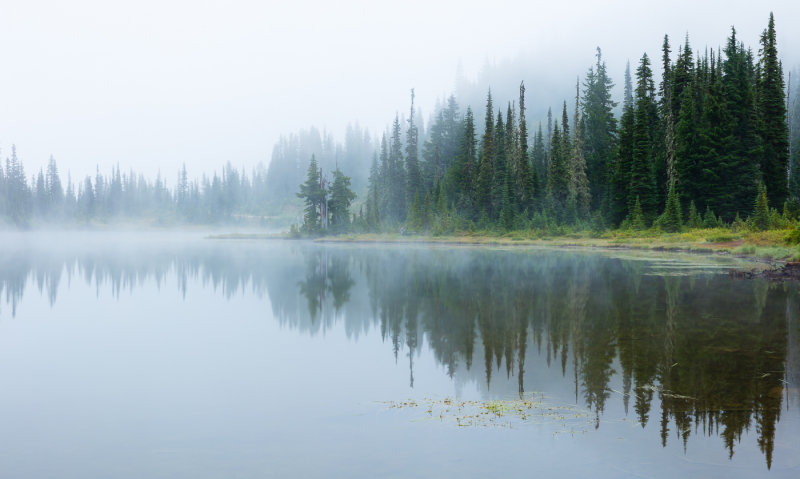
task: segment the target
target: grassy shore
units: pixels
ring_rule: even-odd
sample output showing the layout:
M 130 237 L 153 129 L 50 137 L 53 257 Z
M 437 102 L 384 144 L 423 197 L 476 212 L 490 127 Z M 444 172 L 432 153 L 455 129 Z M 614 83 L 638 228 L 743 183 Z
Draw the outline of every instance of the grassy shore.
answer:
M 549 235 L 534 231 L 516 231 L 501 233 L 486 231 L 439 236 L 419 235 L 403 235 L 390 233 L 378 234 L 373 233 L 336 235 L 317 238 L 318 242 L 392 242 L 483 245 L 531 245 L 573 247 L 624 248 L 660 251 L 679 251 L 683 252 L 728 254 L 763 259 L 785 261 L 800 261 L 800 245 L 792 244 L 788 241 L 792 230 L 774 230 L 759 232 L 744 231 L 735 232 L 728 228 L 714 228 L 712 229 L 693 229 L 678 233 L 666 233 L 652 230 L 644 231 L 615 230 L 597 234 L 590 231 L 583 231 L 554 235 Z
M 467 232 L 437 236 L 417 234 L 381 233 L 355 233 L 318 237 L 313 240 L 319 242 L 345 242 L 349 243 L 366 242 L 486 245 L 501 246 L 526 245 L 569 247 L 624 248 L 647 250 L 726 254 L 778 261 L 800 261 L 800 246 L 792 241 L 792 229 L 772 230 L 759 232 L 745 231 L 736 232 L 729 228 L 689 229 L 679 233 L 666 233 L 654 230 L 637 231 L 617 230 L 598 233 L 587 231 L 567 232 L 555 235 L 532 230 L 526 231 L 497 232 L 487 231 Z M 288 239 L 288 234 L 254 234 L 231 234 L 210 236 L 214 239 Z

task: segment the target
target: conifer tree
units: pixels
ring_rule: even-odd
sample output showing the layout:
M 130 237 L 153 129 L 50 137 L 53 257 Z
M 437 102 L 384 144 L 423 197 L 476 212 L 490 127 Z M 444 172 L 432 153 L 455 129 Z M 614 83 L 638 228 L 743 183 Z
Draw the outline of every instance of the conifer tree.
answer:
M 547 179 L 546 162 L 546 155 L 544 139 L 541 122 L 539 123 L 537 132 L 534 136 L 533 148 L 531 149 L 532 179 L 534 210 L 540 210 L 544 199 Z
M 515 161 L 516 165 L 515 178 L 516 199 L 518 212 L 528 211 L 532 211 L 535 191 L 535 180 L 529 159 L 528 144 L 528 134 L 526 117 L 525 98 L 525 90 L 524 83 L 521 82 L 519 102 L 520 107 L 518 132 L 519 144 L 515 154 Z
M 389 174 L 387 179 L 388 193 L 388 215 L 395 222 L 401 222 L 405 221 L 407 213 L 406 200 L 406 193 L 407 189 L 406 180 L 406 174 L 403 162 L 402 147 L 400 136 L 400 128 L 399 115 L 396 115 L 392 128 L 391 141 L 388 154 Z
M 690 203 L 689 209 L 688 226 L 692 228 L 698 228 L 702 227 L 702 219 L 698 212 L 698 211 L 693 200 Z
M 27 225 L 30 220 L 32 207 L 31 202 L 31 193 L 28 186 L 23 164 L 18 159 L 15 145 L 12 145 L 11 154 L 10 158 L 6 159 L 5 183 L 6 193 L 6 205 L 9 216 L 12 222 L 19 226 Z
M 778 58 L 775 27 L 773 14 L 770 13 L 768 26 L 761 36 L 761 55 L 759 63 L 758 102 L 758 109 L 760 116 L 761 136 L 763 147 L 763 155 L 761 163 L 763 181 L 768 192 L 769 203 L 773 208 L 777 208 L 784 203 L 788 195 L 787 177 L 789 145 L 786 108 L 782 68 Z
M 506 131 L 500 110 L 497 116 L 497 121 L 495 127 L 495 156 L 491 187 L 491 201 L 489 213 L 490 219 L 498 220 L 509 206 L 508 173 L 506 139 Z
M 719 208 L 722 202 L 722 198 L 725 193 L 725 162 L 721 160 L 725 150 L 725 141 L 728 134 L 727 129 L 731 122 L 723 97 L 723 88 L 720 68 L 722 62 L 715 62 L 714 52 L 712 49 L 709 68 L 707 75 L 703 72 L 698 72 L 698 82 L 704 81 L 704 92 L 702 96 L 696 138 L 696 144 L 694 158 L 694 174 L 690 168 L 686 174 L 686 186 L 692 198 L 696 201 L 700 208 L 706 207 Z M 707 76 L 706 80 L 702 79 Z
M 323 213 L 327 195 L 316 158 L 313 154 L 308 169 L 306 182 L 300 186 L 300 192 L 296 195 L 305 201 L 303 230 L 309 234 L 319 234 L 322 229 L 322 224 L 321 217 Z M 93 205 L 94 199 L 91 190 L 91 181 L 87 178 L 84 194 L 88 195 L 86 202 Z
M 606 65 L 602 58 L 601 50 L 597 47 L 596 64 L 588 71 L 584 84 L 585 88 L 583 93 L 582 102 L 583 123 L 582 130 L 582 147 L 586 165 L 586 172 L 590 189 L 591 207 L 596 210 L 602 208 L 608 213 L 610 197 L 609 186 L 612 181 L 617 143 L 617 122 L 612 110 L 618 105 L 613 101 L 611 91 L 615 85 L 608 75 Z
M 653 146 L 652 142 L 654 125 L 656 119 L 655 110 L 654 87 L 649 59 L 646 53 L 642 56 L 637 72 L 637 85 L 635 93 L 635 104 L 633 138 L 633 153 L 629 191 L 629 201 L 639 200 L 645 218 L 651 217 L 655 212 L 657 201 L 655 182 L 653 175 Z
M 647 228 L 646 221 L 642 208 L 640 200 L 637 196 L 633 207 L 631 211 L 631 227 L 635 230 L 643 230 Z
M 351 179 L 343 174 L 341 170 L 337 167 L 333 174 L 334 179 L 330 192 L 330 199 L 328 202 L 328 213 L 330 217 L 330 228 L 335 233 L 342 233 L 347 231 L 350 226 L 350 207 L 356 196 L 354 192 L 350 189 Z
M 584 219 L 588 218 L 591 206 L 591 194 L 589 181 L 587 177 L 587 165 L 584 156 L 584 151 L 582 125 L 584 124 L 579 120 L 580 113 L 579 109 L 580 101 L 580 81 L 576 81 L 576 89 L 574 121 L 574 134 L 573 149 L 571 157 L 570 173 L 571 179 L 570 195 L 572 196 L 569 202 L 575 204 L 577 214 L 580 219 Z
M 494 172 L 495 150 L 495 141 L 493 109 L 491 91 L 489 91 L 487 98 L 486 115 L 484 125 L 484 133 L 482 137 L 482 145 L 481 154 L 479 160 L 479 165 L 476 189 L 476 204 L 479 213 L 485 213 L 488 215 L 491 209 L 493 176 Z
M 721 139 L 723 147 L 717 163 L 720 169 L 720 178 L 723 185 L 737 185 L 734 188 L 719 189 L 716 200 L 720 217 L 732 219 L 737 212 L 747 212 L 757 189 L 758 163 L 761 154 L 755 114 L 756 109 L 753 84 L 754 72 L 752 57 L 737 40 L 733 27 L 725 49 L 726 60 L 722 63 L 722 84 L 723 102 L 728 122 L 721 125 L 724 129 Z
M 552 150 L 553 123 L 552 111 L 550 107 L 548 107 L 547 118 L 547 134 L 545 148 L 545 170 L 549 169 L 550 159 L 550 154 Z
M 697 110 L 694 99 L 695 95 L 694 87 L 684 88 L 681 93 L 682 97 L 678 114 L 678 121 L 675 130 L 675 171 L 674 180 L 681 201 L 684 205 L 698 196 L 698 192 L 701 187 L 698 183 L 702 174 L 698 169 L 697 159 L 698 139 L 698 127 Z
M 378 193 L 378 210 L 383 217 L 385 217 L 391 221 L 393 213 L 391 208 L 390 195 L 391 190 L 389 185 L 391 173 L 391 168 L 389 162 L 388 144 L 385 132 L 381 138 L 380 147 L 378 185 L 377 191 Z
M 630 209 L 629 197 L 631 174 L 633 162 L 634 126 L 635 121 L 634 114 L 634 104 L 629 61 L 626 65 L 625 76 L 623 110 L 620 123 L 619 140 L 612 178 L 613 202 L 611 217 L 614 224 L 619 224 L 629 215 Z
M 719 226 L 719 221 L 718 219 L 710 207 L 711 206 L 707 206 L 706 210 L 703 217 L 703 228 L 715 228 Z
M 664 212 L 658 220 L 658 226 L 663 230 L 667 232 L 675 232 L 680 231 L 682 224 L 680 205 L 674 183 L 670 185 Z
M 379 196 L 378 192 L 379 188 L 380 176 L 377 157 L 377 153 L 374 153 L 368 181 L 368 190 L 366 202 L 366 222 L 369 229 L 374 231 L 378 229 L 380 224 L 380 217 Z
M 770 225 L 770 215 L 768 201 L 767 188 L 762 182 L 758 188 L 758 193 L 755 200 L 752 220 L 753 228 L 757 231 L 763 231 L 769 229 Z
M 451 191 L 457 208 L 468 217 L 474 217 L 476 212 L 474 211 L 475 203 L 477 171 L 475 125 L 472 110 L 468 106 L 463 123 L 463 131 L 460 141 L 460 145 L 454 166 L 448 172 L 448 186 L 447 190 Z
M 661 102 L 661 107 L 662 111 L 672 110 L 672 106 L 670 103 L 672 83 L 672 64 L 670 55 L 672 51 L 670 45 L 669 36 L 665 33 L 662 45 L 662 81 L 659 86 L 659 94 Z
M 52 155 L 50 156 L 47 167 L 46 174 L 46 188 L 48 196 L 48 201 L 51 211 L 55 215 L 59 215 L 62 213 L 64 198 L 64 190 L 59 175 L 55 160 Z
M 665 95 L 666 93 L 666 88 L 669 88 L 669 98 L 670 110 L 673 114 L 673 121 L 677 123 L 679 120 L 679 113 L 682 109 L 683 91 L 690 87 L 695 77 L 693 53 L 691 48 L 688 33 L 685 38 L 684 44 L 679 50 L 675 66 L 671 71 L 671 77 L 668 85 L 666 85 L 667 80 L 665 78 Z
M 550 162 L 547 177 L 547 205 L 551 216 L 561 220 L 563 216 L 567 200 L 570 182 L 569 168 L 568 159 L 565 154 L 564 144 L 559 127 L 558 120 L 554 124 L 551 145 Z
M 410 115 L 408 121 L 409 125 L 406 134 L 406 203 L 411 205 L 415 197 L 422 194 L 423 185 L 418 155 L 418 130 L 414 122 L 415 118 L 414 97 L 414 88 L 411 91 L 411 102 Z
M 668 194 L 668 190 L 675 178 L 675 113 L 671 107 L 671 78 L 672 72 L 670 56 L 671 50 L 668 36 L 665 35 L 662 47 L 662 80 L 659 85 L 657 106 L 658 120 L 653 136 L 654 154 L 653 168 L 658 200 L 658 205 L 665 205 Z
M 36 213 L 42 216 L 46 216 L 49 212 L 49 203 L 48 201 L 43 170 L 40 168 L 36 178 L 34 193 L 35 202 L 34 202 Z

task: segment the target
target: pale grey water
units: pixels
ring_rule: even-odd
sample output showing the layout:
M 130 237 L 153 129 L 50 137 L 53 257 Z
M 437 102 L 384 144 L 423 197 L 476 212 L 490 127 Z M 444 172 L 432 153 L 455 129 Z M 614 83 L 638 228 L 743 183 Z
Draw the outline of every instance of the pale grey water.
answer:
M 735 261 L 692 256 L 655 256 L 626 252 L 387 245 L 319 245 L 306 242 L 206 240 L 200 234 L 76 235 L 0 235 L 0 478 L 73 477 L 508 477 L 526 475 L 590 477 L 797 477 L 800 472 L 800 354 L 797 285 L 729 279 L 726 271 Z M 510 400 L 535 395 L 544 403 L 530 418 L 510 416 L 459 427 L 466 412 L 446 411 L 442 400 Z M 392 408 L 390 402 L 417 400 L 419 407 Z

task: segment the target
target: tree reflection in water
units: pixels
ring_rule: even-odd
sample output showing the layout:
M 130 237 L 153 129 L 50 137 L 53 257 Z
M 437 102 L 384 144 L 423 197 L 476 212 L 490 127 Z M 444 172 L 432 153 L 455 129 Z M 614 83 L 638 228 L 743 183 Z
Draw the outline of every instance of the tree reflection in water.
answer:
M 391 346 L 396 359 L 404 350 L 409 362 L 410 386 L 414 384 L 413 362 L 423 342 L 452 378 L 460 366 L 471 372 L 478 352 L 487 390 L 492 388 L 493 375 L 516 376 L 519 395 L 525 392 L 526 367 L 559 367 L 564 380 L 574 382 L 575 400 L 594 410 L 597 428 L 609 400 L 620 398 L 628 415 L 630 403 L 642 428 L 658 416 L 662 444 L 666 446 L 671 430 L 687 445 L 691 434 L 719 435 L 732 457 L 735 445 L 754 425 L 760 447 L 770 467 L 776 427 L 788 385 L 797 386 L 800 358 L 798 351 L 797 285 L 733 280 L 726 275 L 678 264 L 581 252 L 527 250 L 428 249 L 415 247 L 321 247 L 299 243 L 270 245 L 248 243 L 241 245 L 203 245 L 192 247 L 155 247 L 127 255 L 115 250 L 92 249 L 42 253 L 36 250 L 6 251 L 0 258 L 0 292 L 6 299 L 0 317 L 14 317 L 26 288 L 35 287 L 54 305 L 60 284 L 78 279 L 117 296 L 147 282 L 175 281 L 182 294 L 196 280 L 231 299 L 240 294 L 268 295 L 275 319 L 312 335 L 341 323 L 353 339 L 375 327 Z M 622 391 L 611 388 L 613 376 L 621 377 Z M 544 357 L 547 365 L 530 362 L 534 357 Z

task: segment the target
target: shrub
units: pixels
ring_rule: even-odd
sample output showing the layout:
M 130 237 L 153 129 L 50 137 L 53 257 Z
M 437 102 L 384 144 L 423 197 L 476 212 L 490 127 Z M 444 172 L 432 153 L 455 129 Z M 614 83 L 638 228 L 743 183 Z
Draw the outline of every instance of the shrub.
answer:
M 637 196 L 633 211 L 632 213 L 631 224 L 632 229 L 639 231 L 646 229 L 647 227 L 645 223 L 644 217 L 640 201 L 638 196 Z
M 794 228 L 790 232 L 786 234 L 785 239 L 786 243 L 791 244 L 800 244 L 800 222 L 798 222 Z
M 758 193 L 755 200 L 753 216 L 752 217 L 752 226 L 755 231 L 764 231 L 769 229 L 771 221 L 770 212 L 768 205 L 768 201 L 767 197 L 766 188 L 763 183 L 758 186 Z
M 710 208 L 710 206 L 707 206 L 706 211 L 704 215 L 703 222 L 703 227 L 708 228 L 715 228 L 721 226 L 721 219 L 718 219 Z
M 689 209 L 688 226 L 691 228 L 701 228 L 703 223 L 702 218 L 698 212 L 694 202 L 694 200 L 691 200 Z

